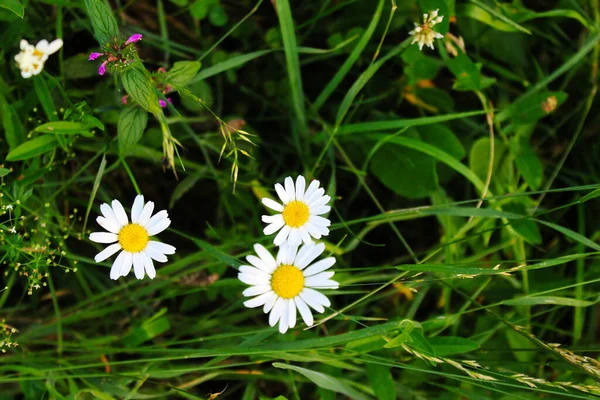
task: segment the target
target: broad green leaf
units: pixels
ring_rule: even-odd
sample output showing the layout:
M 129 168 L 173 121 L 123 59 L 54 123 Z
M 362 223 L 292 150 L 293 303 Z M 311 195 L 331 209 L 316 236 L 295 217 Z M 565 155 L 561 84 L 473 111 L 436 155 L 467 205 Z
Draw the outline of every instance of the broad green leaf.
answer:
M 434 350 L 436 355 L 444 357 L 454 355 L 467 353 L 479 349 L 480 345 L 476 342 L 465 338 L 453 336 L 437 336 L 428 338 L 428 341 Z
M 117 129 L 117 134 L 119 147 L 119 151 L 124 154 L 138 143 L 142 136 L 147 126 L 148 115 L 147 111 L 136 105 L 131 105 L 123 109 L 120 114 Z
M 69 58 L 64 61 L 65 79 L 71 80 L 88 78 L 92 77 L 97 76 L 98 72 L 98 67 L 97 63 L 90 62 L 88 59 L 89 55 L 87 54 L 78 54 Z
M 541 186 L 543 178 L 543 167 L 540 159 L 536 152 L 532 149 L 528 138 L 523 135 L 517 135 L 510 139 L 510 149 L 516 165 L 517 169 L 521 174 L 526 183 L 534 190 L 538 190 Z
M 458 160 L 462 159 L 467 154 L 461 142 L 451 130 L 444 125 L 440 124 L 432 124 L 423 126 L 417 128 L 419 135 L 423 141 L 442 150 Z
M 163 334 L 171 328 L 170 320 L 164 315 L 167 313 L 167 309 L 163 308 L 153 316 L 145 321 L 140 325 L 132 329 L 123 339 L 124 346 L 129 348 L 138 347 L 143 343 L 156 337 Z
M 118 37 L 119 33 L 117 22 L 113 15 L 112 11 L 107 7 L 105 2 L 101 0 L 84 0 L 85 6 L 91 21 L 95 38 L 101 46 L 109 43 L 114 38 Z
M 126 71 L 122 76 L 123 86 L 128 94 L 145 110 L 154 114 L 158 114 L 162 111 L 156 94 L 153 88 L 152 82 L 148 76 L 147 76 L 141 71 L 136 68 L 133 68 Z
M 514 356 L 517 360 L 523 363 L 528 363 L 532 361 L 535 355 L 535 351 L 539 348 L 535 344 L 519 333 L 511 329 L 506 329 L 505 332 L 506 338 Z
M 522 97 L 514 102 L 500 113 L 496 115 L 495 121 L 502 122 L 509 120 L 515 124 L 524 125 L 531 124 L 555 111 L 567 98 L 567 93 L 563 92 L 554 92 L 542 91 L 527 97 Z
M 518 235 L 520 236 L 529 243 L 538 245 L 542 243 L 542 238 L 537 225 L 534 219 L 529 219 L 526 217 L 527 213 L 525 204 L 513 201 L 512 202 L 502 205 L 502 209 L 514 214 L 523 215 L 522 219 L 511 221 L 510 224 Z
M 525 306 L 534 305 L 556 305 L 576 307 L 587 307 L 598 303 L 598 300 L 594 301 L 589 301 L 581 300 L 570 298 L 554 296 L 526 296 L 528 297 L 523 297 L 512 299 L 502 301 L 501 304 L 508 305 L 516 306 L 527 305 Z
M 184 107 L 190 111 L 197 112 L 199 113 L 205 111 L 207 106 L 211 107 L 213 103 L 213 95 L 211 87 L 209 83 L 205 81 L 197 81 L 188 85 L 186 91 L 194 95 L 192 96 L 186 95 L 183 90 L 179 91 L 181 95 L 181 102 Z M 206 106 L 196 100 L 201 99 L 206 105 Z
M 411 85 L 416 85 L 421 80 L 429 80 L 434 79 L 440 69 L 444 64 L 443 62 L 436 58 L 428 56 L 423 52 L 419 50 L 418 46 L 410 46 L 407 50 L 403 52 L 401 58 L 408 64 L 404 70 L 404 71 L 408 78 Z
M 391 367 L 372 363 L 367 363 L 366 365 L 369 382 L 378 400 L 395 400 L 397 397 L 395 383 L 392 377 Z
M 245 54 L 238 56 L 233 57 L 207 68 L 202 69 L 196 76 L 191 82 L 196 82 L 229 70 L 242 66 L 248 62 L 267 54 L 272 52 L 275 50 L 262 50 L 254 52 Z
M 66 121 L 54 121 L 39 126 L 34 129 L 35 132 L 58 134 L 73 135 L 80 135 L 89 137 L 93 136 L 89 130 L 90 126 L 80 122 Z
M 481 64 L 475 64 L 466 54 L 462 53 L 449 61 L 448 66 L 451 71 L 456 77 L 456 81 L 453 87 L 455 90 L 462 91 L 474 91 L 481 90 L 490 86 L 495 82 L 495 79 L 485 77 L 480 73 Z
M 499 12 L 473 3 L 468 3 L 464 4 L 457 4 L 456 11 L 457 16 L 464 16 L 476 20 L 489 26 L 497 30 L 505 32 L 523 32 L 528 34 L 532 34 L 528 29 L 511 20 Z
M 173 67 L 169 70 L 166 77 L 166 81 L 177 86 L 185 86 L 189 84 L 196 75 L 201 67 L 201 63 L 197 61 L 180 61 L 175 63 L 174 63 Z
M 3 177 L 7 175 L 11 172 L 11 170 L 6 168 L 0 168 L 0 177 Z
M 37 75 L 33 77 L 34 81 L 34 89 L 46 116 L 50 121 L 57 121 L 58 119 L 55 106 L 52 97 L 50 89 L 46 80 L 43 75 Z
M 55 137 L 51 135 L 44 135 L 28 141 L 24 142 L 9 153 L 6 158 L 7 161 L 19 161 L 29 159 L 38 156 L 54 149 L 59 145 Z
M 4 97 L 0 93 L 0 114 L 2 118 L 2 126 L 4 130 L 5 137 L 9 147 L 12 150 L 22 143 L 25 138 L 22 125 L 18 118 L 12 105 L 7 102 Z
M 24 8 L 22 4 L 21 4 L 19 0 L 1 0 L 0 3 L 0 8 L 3 8 L 13 12 L 15 14 L 20 18 L 24 18 Z
M 277 368 L 291 370 L 301 374 L 321 388 L 340 393 L 352 399 L 363 400 L 368 400 L 369 398 L 361 393 L 345 382 L 339 379 L 329 375 L 302 367 L 276 362 L 272 365 Z
M 513 164 L 508 150 L 504 144 L 497 139 L 494 143 L 494 161 L 492 171 L 492 187 L 498 192 L 502 192 L 501 188 L 505 188 L 512 180 L 514 175 Z M 481 181 L 485 181 L 487 177 L 490 160 L 490 139 L 486 136 L 476 141 L 472 146 L 469 155 L 469 164 L 470 170 L 478 176 Z

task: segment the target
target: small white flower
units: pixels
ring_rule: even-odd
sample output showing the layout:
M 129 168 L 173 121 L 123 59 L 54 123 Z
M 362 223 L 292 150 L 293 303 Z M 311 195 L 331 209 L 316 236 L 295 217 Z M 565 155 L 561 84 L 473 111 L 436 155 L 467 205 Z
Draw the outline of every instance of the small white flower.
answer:
M 435 39 L 439 39 L 443 38 L 443 35 L 433 30 L 432 27 L 438 23 L 442 22 L 444 16 L 438 16 L 439 10 L 433 10 L 429 16 L 426 12 L 423 16 L 424 21 L 422 25 L 415 24 L 415 29 L 409 32 L 410 35 L 414 36 L 413 40 L 410 44 L 418 43 L 420 51 L 423 47 L 425 45 L 433 49 L 434 49 L 433 43 Z
M 10 228 L 9 231 L 11 233 L 16 234 L 16 230 L 14 226 Z
M 5 206 L 5 209 L 8 210 L 13 210 L 13 205 L 9 204 Z
M 322 314 L 331 304 L 327 297 L 314 289 L 335 289 L 339 288 L 339 283 L 330 279 L 334 275 L 334 271 L 327 271 L 336 261 L 334 257 L 329 257 L 312 264 L 314 260 L 322 254 L 325 248 L 324 243 L 316 244 L 312 242 L 301 247 L 285 244 L 280 247 L 276 260 L 261 244 L 255 244 L 254 248 L 258 256 L 251 255 L 246 258 L 251 265 L 244 265 L 239 268 L 238 277 L 242 282 L 252 286 L 243 291 L 245 297 L 256 296 L 252 299 L 245 301 L 244 305 L 249 308 L 263 306 L 263 313 L 269 313 L 269 323 L 271 327 L 279 322 L 279 330 L 282 334 L 296 325 L 296 310 L 298 310 L 307 326 L 313 325 L 314 321 L 312 313 L 308 306 Z
M 154 202 L 144 203 L 144 198 L 141 194 L 135 198 L 131 211 L 131 224 L 121 203 L 117 200 L 112 200 L 112 207 L 105 203 L 100 206 L 103 216 L 97 218 L 97 223 L 109 232 L 90 233 L 90 240 L 99 243 L 113 243 L 95 256 L 95 262 L 101 262 L 122 249 L 113 264 L 110 273 L 110 278 L 115 280 L 122 276 L 126 276 L 131 270 L 132 266 L 136 277 L 141 280 L 144 276 L 144 270 L 152 280 L 157 274 L 152 260 L 165 263 L 167 259 L 166 255 L 175 253 L 175 247 L 161 242 L 149 240 L 151 237 L 165 230 L 171 223 L 167 211 L 163 210 L 151 217 L 154 207 Z
M 45 62 L 51 54 L 55 53 L 62 47 L 63 43 L 62 39 L 57 39 L 50 43 L 46 40 L 39 41 L 35 47 L 29 44 L 27 40 L 23 39 L 20 43 L 21 52 L 15 56 L 15 60 L 21 70 L 21 74 L 23 78 L 29 78 L 33 75 L 37 75 L 42 71 Z
M 306 244 L 312 242 L 311 237 L 318 239 L 329 234 L 328 226 L 332 223 L 328 219 L 320 216 L 329 212 L 331 207 L 326 205 L 332 198 L 325 194 L 325 189 L 319 188 L 320 182 L 314 179 L 305 191 L 306 182 L 304 176 L 297 176 L 295 186 L 291 177 L 285 178 L 285 188 L 279 183 L 275 184 L 276 191 L 283 204 L 268 198 L 263 198 L 261 203 L 279 213 L 274 215 L 262 215 L 262 221 L 268 224 L 263 231 L 266 236 L 279 231 L 274 239 L 274 243 L 277 247 L 287 241 L 291 245 L 299 245 L 302 241 Z

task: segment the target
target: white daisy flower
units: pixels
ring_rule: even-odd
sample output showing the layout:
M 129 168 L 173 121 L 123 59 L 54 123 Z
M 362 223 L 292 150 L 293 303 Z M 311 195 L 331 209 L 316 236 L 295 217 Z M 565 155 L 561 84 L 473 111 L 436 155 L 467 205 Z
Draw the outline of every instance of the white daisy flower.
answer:
M 95 256 L 95 262 L 102 262 L 120 250 L 122 250 L 113 263 L 110 273 L 110 278 L 115 280 L 122 276 L 126 276 L 131 270 L 132 266 L 136 277 L 141 280 L 144 276 L 144 271 L 152 280 L 156 275 L 153 260 L 163 263 L 167 261 L 166 255 L 174 254 L 176 249 L 172 246 L 161 242 L 150 240 L 151 237 L 165 230 L 171 222 L 165 209 L 152 216 L 155 204 L 151 202 L 144 203 L 143 195 L 138 195 L 135 199 L 131 211 L 131 224 L 121 203 L 117 200 L 112 200 L 112 207 L 105 203 L 99 207 L 103 215 L 97 218 L 97 223 L 109 232 L 90 233 L 90 240 L 99 243 L 112 244 Z
M 305 191 L 306 182 L 304 176 L 297 177 L 295 185 L 291 177 L 285 179 L 285 187 L 278 183 L 274 185 L 282 204 L 268 198 L 263 198 L 261 203 L 279 213 L 274 215 L 262 215 L 262 221 L 268 224 L 263 231 L 266 236 L 279 231 L 274 239 L 274 243 L 277 247 L 287 241 L 291 245 L 299 245 L 302 241 L 306 244 L 312 242 L 311 237 L 318 239 L 329 234 L 328 227 L 331 223 L 329 219 L 319 216 L 329 212 L 331 207 L 326 204 L 332 199 L 329 195 L 324 195 L 325 190 L 319 187 L 320 183 L 318 180 L 313 180 Z
M 335 289 L 339 288 L 339 283 L 330 279 L 334 275 L 334 271 L 327 271 L 336 261 L 334 257 L 329 257 L 312 264 L 314 260 L 322 254 L 325 248 L 323 243 L 316 244 L 312 242 L 301 247 L 285 244 L 280 247 L 276 260 L 261 244 L 255 244 L 254 248 L 258 257 L 250 254 L 246 259 L 251 265 L 244 265 L 239 268 L 238 278 L 243 282 L 252 286 L 243 291 L 245 297 L 256 296 L 252 299 L 245 301 L 244 305 L 249 308 L 263 306 L 264 313 L 269 313 L 269 323 L 271 327 L 279 322 L 279 332 L 284 333 L 296 324 L 296 310 L 298 310 L 307 326 L 311 326 L 314 322 L 312 313 L 308 306 L 322 314 L 331 303 L 327 297 L 314 289 Z
M 50 55 L 58 51 L 63 46 L 63 42 L 60 38 L 55 40 L 50 43 L 46 40 L 39 41 L 35 47 L 29 44 L 27 40 L 23 39 L 20 43 L 21 52 L 15 56 L 15 60 L 21 70 L 21 74 L 23 78 L 29 78 L 33 75 L 37 75 L 43 70 L 44 64 Z
M 415 29 L 409 32 L 410 35 L 414 36 L 413 40 L 410 44 L 418 43 L 420 51 L 423 47 L 425 45 L 433 49 L 434 49 L 433 43 L 435 39 L 439 39 L 443 38 L 443 35 L 433 30 L 432 27 L 438 23 L 442 22 L 444 16 L 438 16 L 439 10 L 434 10 L 428 15 L 427 13 L 423 14 L 424 21 L 422 25 L 415 23 Z

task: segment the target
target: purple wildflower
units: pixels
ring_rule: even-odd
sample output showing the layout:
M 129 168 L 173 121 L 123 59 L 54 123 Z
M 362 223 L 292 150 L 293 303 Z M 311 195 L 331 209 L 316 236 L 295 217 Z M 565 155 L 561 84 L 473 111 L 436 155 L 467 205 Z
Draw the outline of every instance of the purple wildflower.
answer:
M 167 107 L 167 103 L 163 100 L 161 99 L 160 98 L 159 103 L 162 108 L 166 108 Z
M 142 34 L 132 34 L 125 43 L 125 46 L 138 41 L 142 39 Z
M 104 53 L 95 52 L 91 52 L 93 53 L 90 53 L 88 60 L 91 61 L 95 60 L 100 57 L 104 55 Z
M 103 75 L 105 74 L 106 70 L 106 65 L 108 62 L 109 61 L 105 61 L 99 66 L 98 70 L 98 74 L 102 76 Z

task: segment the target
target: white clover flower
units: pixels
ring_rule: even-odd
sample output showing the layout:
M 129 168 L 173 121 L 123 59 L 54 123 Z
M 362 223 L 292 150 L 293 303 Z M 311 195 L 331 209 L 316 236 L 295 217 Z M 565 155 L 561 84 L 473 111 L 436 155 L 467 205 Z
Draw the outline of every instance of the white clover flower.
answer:
M 10 228 L 9 231 L 11 233 L 16 234 L 16 229 L 14 226 Z
M 15 60 L 21 70 L 21 74 L 23 78 L 29 78 L 33 75 L 37 75 L 43 70 L 44 64 L 50 55 L 58 51 L 63 46 L 63 42 L 60 38 L 55 40 L 50 43 L 46 40 L 39 41 L 35 47 L 29 44 L 27 40 L 23 39 L 20 43 L 21 52 L 15 56 Z
M 313 325 L 314 321 L 312 313 L 308 306 L 322 314 L 325 310 L 324 306 L 329 307 L 331 303 L 327 297 L 314 289 L 335 289 L 339 288 L 339 283 L 330 279 L 334 275 L 334 271 L 327 271 L 336 261 L 334 257 L 329 257 L 312 264 L 314 260 L 322 254 L 325 248 L 324 243 L 316 244 L 312 242 L 301 247 L 285 244 L 280 247 L 276 260 L 261 244 L 255 244 L 254 248 L 258 256 L 250 255 L 245 259 L 253 266 L 244 265 L 239 268 L 238 277 L 242 282 L 252 286 L 243 291 L 245 297 L 256 296 L 252 299 L 245 301 L 244 305 L 249 308 L 263 306 L 263 313 L 269 313 L 269 323 L 271 327 L 279 322 L 279 332 L 284 333 L 296 324 L 296 310 L 298 310 L 307 326 Z
M 319 188 L 320 182 L 314 179 L 305 191 L 306 180 L 302 175 L 297 177 L 295 186 L 291 177 L 285 178 L 285 188 L 279 183 L 275 184 L 276 191 L 283 204 L 268 198 L 262 198 L 262 204 L 280 213 L 273 215 L 262 215 L 262 221 L 269 224 L 264 229 L 264 235 L 270 235 L 278 231 L 273 243 L 278 247 L 286 241 L 291 245 L 299 245 L 302 241 L 306 244 L 312 242 L 311 237 L 318 239 L 329 234 L 328 227 L 331 223 L 329 219 L 319 216 L 330 212 L 330 206 L 325 205 L 332 199 L 329 195 L 324 195 L 325 189 Z
M 144 276 L 144 270 L 152 280 L 157 274 L 152 260 L 163 262 L 167 261 L 166 255 L 175 253 L 175 247 L 161 242 L 150 240 L 151 237 L 165 230 L 171 223 L 167 211 L 163 210 L 151 217 L 154 207 L 154 202 L 144 203 L 144 198 L 141 194 L 135 198 L 131 212 L 131 224 L 121 203 L 117 200 L 112 200 L 112 207 L 105 203 L 100 206 L 103 216 L 97 218 L 97 223 L 110 232 L 96 232 L 90 234 L 90 240 L 99 243 L 113 243 L 95 256 L 95 262 L 103 261 L 122 249 L 113 264 L 110 273 L 110 278 L 115 280 L 122 276 L 126 276 L 131 270 L 132 266 L 136 277 L 141 280 Z
M 435 39 L 439 39 L 443 38 L 443 35 L 433 30 L 432 27 L 438 23 L 442 22 L 444 16 L 438 16 L 439 10 L 434 10 L 428 15 L 427 13 L 423 14 L 424 21 L 422 25 L 415 24 L 415 29 L 409 32 L 410 35 L 414 36 L 413 40 L 410 44 L 418 43 L 420 51 L 423 47 L 425 45 L 433 49 L 434 49 L 433 43 Z

